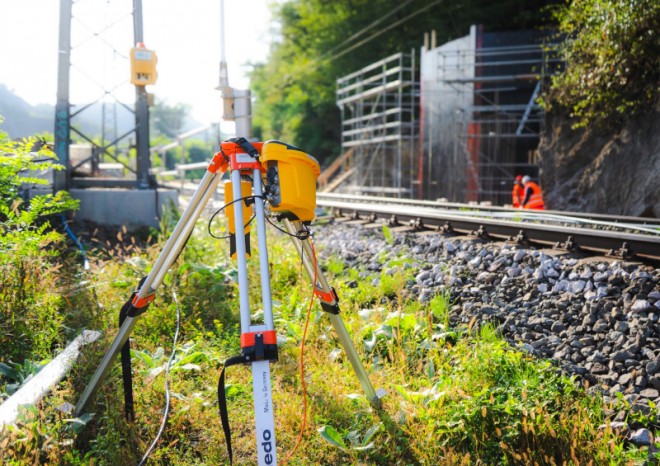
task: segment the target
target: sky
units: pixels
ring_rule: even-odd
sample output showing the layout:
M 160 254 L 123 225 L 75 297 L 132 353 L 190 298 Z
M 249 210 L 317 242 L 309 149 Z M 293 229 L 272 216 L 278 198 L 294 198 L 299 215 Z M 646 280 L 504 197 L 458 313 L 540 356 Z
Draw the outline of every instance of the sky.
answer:
M 220 42 L 220 0 L 143 0 L 144 45 L 158 55 L 158 82 L 147 87 L 147 91 L 170 104 L 184 103 L 191 106 L 191 116 L 203 124 L 219 121 L 222 115 L 220 92 L 214 89 L 219 83 Z M 75 0 L 73 5 L 72 38 L 70 101 L 74 104 L 91 102 L 104 95 L 104 89 L 113 89 L 112 94 L 132 107 L 134 100 L 134 87 L 129 84 L 129 63 L 127 57 L 133 44 L 132 0 Z M 0 0 L 3 18 L 0 34 L 0 82 L 31 104 L 56 103 L 60 0 Z M 271 22 L 269 5 L 274 0 L 224 0 L 225 22 L 225 46 L 230 86 L 239 89 L 248 89 L 247 64 L 262 62 L 266 59 L 274 29 Z

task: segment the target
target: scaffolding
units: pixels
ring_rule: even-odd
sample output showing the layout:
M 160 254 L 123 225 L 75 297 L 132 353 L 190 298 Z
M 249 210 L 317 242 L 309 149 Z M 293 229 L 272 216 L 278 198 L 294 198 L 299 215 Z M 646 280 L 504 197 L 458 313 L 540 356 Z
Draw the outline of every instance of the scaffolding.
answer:
M 538 32 L 522 31 L 507 33 L 484 33 L 479 27 L 473 26 L 469 35 L 430 50 L 423 48 L 421 52 L 421 94 L 422 144 L 420 180 L 425 198 L 445 198 L 458 202 L 487 201 L 500 205 L 511 202 L 511 186 L 515 175 L 538 176 L 538 165 L 534 155 L 538 144 L 543 113 L 537 101 L 550 64 L 560 63 L 548 43 L 547 35 Z
M 395 197 L 413 197 L 415 185 L 415 143 L 417 136 L 417 117 L 419 93 L 416 78 L 415 50 L 408 53 L 398 53 L 381 60 L 337 80 L 337 104 L 341 110 L 342 150 L 345 154 L 352 149 L 352 165 L 354 169 L 350 176 L 350 182 L 343 187 L 344 191 L 356 193 L 374 193 Z

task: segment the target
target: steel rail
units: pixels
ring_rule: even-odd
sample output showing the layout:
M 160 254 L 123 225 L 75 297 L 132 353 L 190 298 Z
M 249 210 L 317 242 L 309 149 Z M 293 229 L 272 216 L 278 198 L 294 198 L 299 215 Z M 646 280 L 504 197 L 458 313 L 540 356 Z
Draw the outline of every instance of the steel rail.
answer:
M 660 260 L 660 235 L 649 235 L 565 226 L 468 216 L 432 208 L 412 205 L 390 205 L 382 203 L 350 202 L 324 198 L 317 201 L 317 206 L 329 208 L 341 216 L 374 222 L 382 218 L 394 224 L 414 226 L 419 229 L 435 229 L 443 232 L 477 236 L 487 239 L 512 240 L 520 242 L 574 251 L 582 250 L 615 256 L 626 259 L 643 259 L 656 261 Z
M 354 203 L 373 203 L 393 205 L 406 205 L 424 207 L 430 207 L 444 209 L 462 209 L 466 211 L 475 209 L 482 212 L 497 212 L 506 213 L 529 214 L 531 211 L 499 206 L 487 206 L 471 204 L 440 201 L 404 199 L 385 197 L 332 193 L 323 193 L 319 192 L 317 195 L 317 203 L 322 207 L 326 201 L 344 201 Z M 618 223 L 634 225 L 641 225 L 653 227 L 660 227 L 660 219 L 656 218 L 625 216 L 616 216 L 605 214 L 547 210 L 534 212 L 543 215 L 551 215 L 561 217 L 571 217 L 609 223 Z
M 600 214 L 553 211 L 545 211 L 541 214 L 517 209 L 495 206 L 485 206 L 437 201 L 422 201 L 372 196 L 364 196 L 329 193 L 317 193 L 317 206 L 331 209 L 341 215 L 373 221 L 383 219 L 401 224 L 408 224 L 420 229 L 436 229 L 443 232 L 490 237 L 494 239 L 509 240 L 570 250 L 584 250 L 624 258 L 633 258 L 660 261 L 660 234 L 653 235 L 602 230 L 582 227 L 578 224 L 569 226 L 550 225 L 538 222 L 549 221 L 565 221 L 570 223 L 571 219 L 596 220 L 592 223 L 612 223 L 624 228 L 641 224 L 651 227 L 660 227 L 660 219 L 633 217 L 628 216 L 616 217 Z M 477 216 L 488 212 L 514 214 L 518 216 L 531 216 L 527 222 Z

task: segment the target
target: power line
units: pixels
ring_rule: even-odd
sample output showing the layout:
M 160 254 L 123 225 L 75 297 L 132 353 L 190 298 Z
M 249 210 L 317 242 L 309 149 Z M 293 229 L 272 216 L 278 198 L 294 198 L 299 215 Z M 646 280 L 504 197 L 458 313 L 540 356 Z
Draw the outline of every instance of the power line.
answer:
M 327 58 L 325 57 L 332 52 L 351 39 L 347 39 L 341 44 L 335 47 L 329 52 L 317 58 L 310 60 L 305 67 L 308 69 L 313 66 L 318 64 L 324 60 L 330 61 L 340 57 L 353 50 L 367 43 L 380 35 L 410 19 L 420 14 L 444 0 L 436 0 L 436 1 L 425 6 L 419 9 L 415 12 L 392 24 L 380 31 L 342 51 Z M 408 0 L 405 4 L 386 15 L 357 33 L 352 37 L 361 35 L 374 25 L 387 18 L 393 13 L 414 0 Z M 284 76 L 284 82 L 289 83 L 297 80 L 296 76 L 291 72 Z
M 370 24 L 339 44 L 332 48 L 332 49 L 321 56 L 321 60 L 326 56 L 331 54 L 338 49 L 356 39 L 374 27 L 378 24 L 394 14 L 401 9 L 405 7 L 409 4 L 415 0 L 407 0 L 407 1 L 385 15 Z
M 365 44 L 384 33 L 391 29 L 416 16 L 429 9 L 444 0 L 436 0 L 436 1 L 423 7 L 419 9 L 415 12 L 383 29 L 380 31 L 342 51 L 330 57 L 329 60 L 333 60 L 340 57 L 353 50 Z

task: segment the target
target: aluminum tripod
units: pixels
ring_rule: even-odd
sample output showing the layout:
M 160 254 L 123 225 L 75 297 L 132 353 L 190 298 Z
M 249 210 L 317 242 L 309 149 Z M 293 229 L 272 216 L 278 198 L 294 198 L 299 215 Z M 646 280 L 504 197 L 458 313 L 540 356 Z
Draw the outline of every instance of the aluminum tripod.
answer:
M 276 464 L 275 431 L 269 362 L 277 360 L 276 334 L 273 321 L 265 219 L 265 200 L 271 204 L 271 211 L 282 212 L 278 215 L 302 257 L 305 270 L 314 283 L 314 292 L 319 299 L 323 310 L 327 312 L 344 351 L 347 356 L 368 399 L 377 408 L 380 402 L 341 318 L 336 293 L 328 284 L 316 260 L 309 238 L 299 234 L 307 231 L 301 218 L 313 214 L 315 203 L 315 185 L 312 193 L 314 197 L 312 204 L 306 198 L 307 210 L 296 205 L 300 198 L 290 195 L 292 181 L 310 177 L 305 173 L 296 173 L 300 169 L 294 164 L 309 164 L 297 149 L 277 141 L 249 144 L 243 138 L 222 143 L 222 150 L 215 155 L 195 192 L 151 270 L 122 310 L 125 317 L 117 335 L 81 396 L 75 410 L 77 417 L 87 411 L 94 392 L 105 377 L 122 348 L 127 352 L 127 341 L 140 315 L 146 311 L 169 269 L 177 259 L 203 210 L 216 190 L 224 172 L 230 169 L 232 215 L 228 216 L 232 232 L 232 256 L 237 260 L 241 335 L 241 362 L 251 364 L 252 370 L 258 465 Z M 247 198 L 253 199 L 259 255 L 263 324 L 253 325 L 251 321 L 248 276 L 249 233 L 245 234 L 246 222 L 243 205 Z M 243 192 L 246 180 L 251 180 L 251 194 L 247 196 Z M 268 149 L 276 155 L 259 159 Z M 264 181 L 268 192 L 263 192 Z

